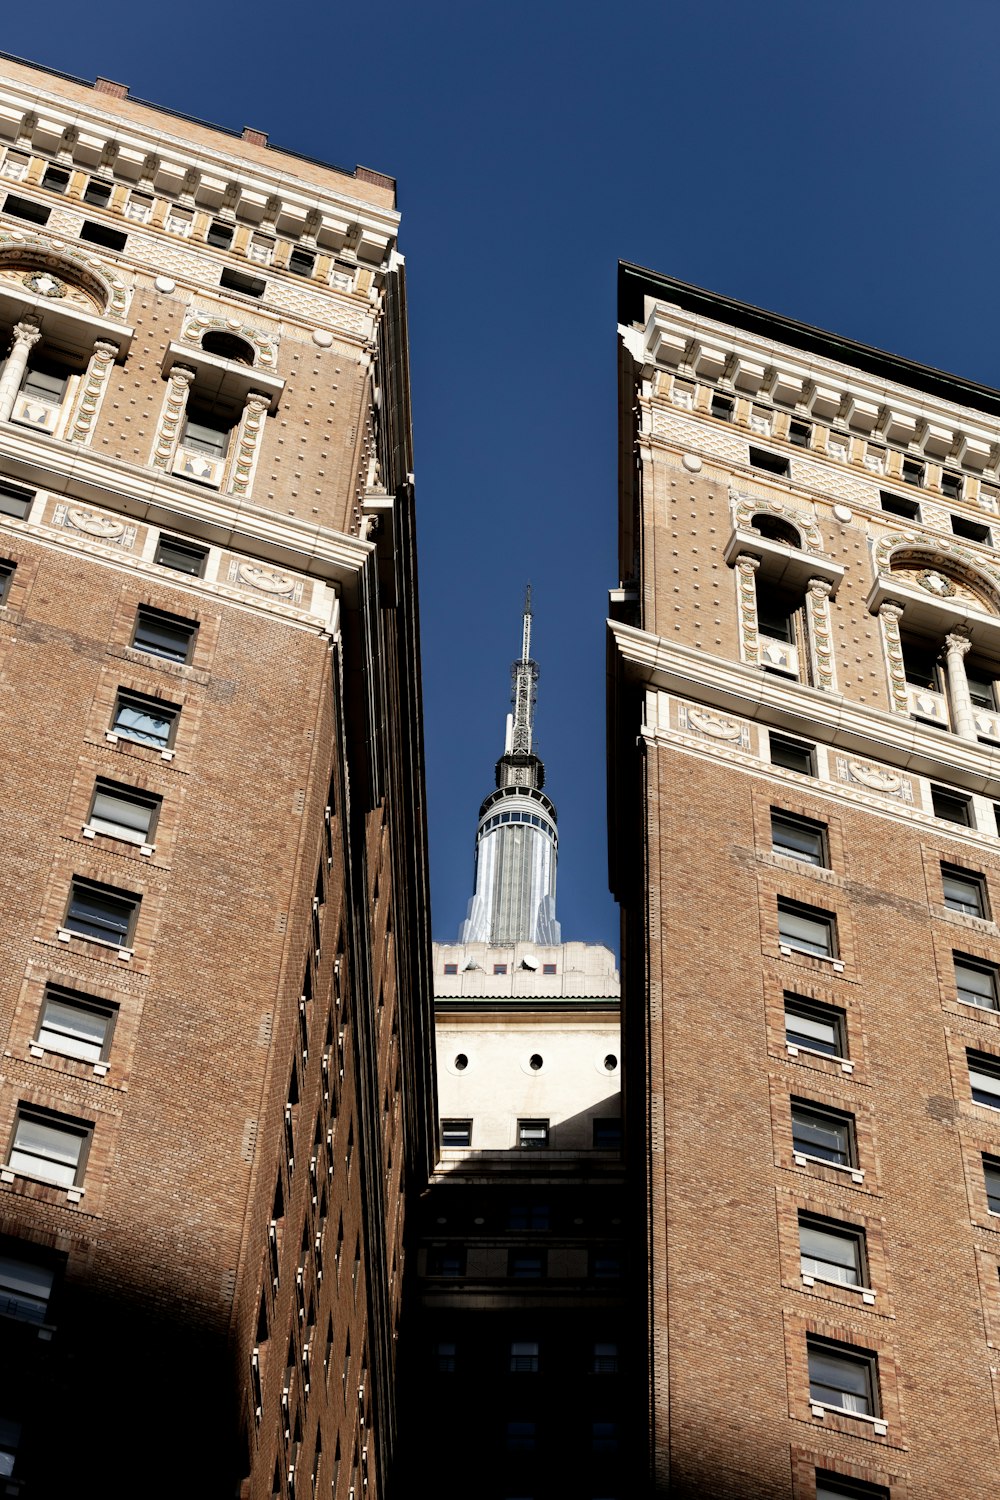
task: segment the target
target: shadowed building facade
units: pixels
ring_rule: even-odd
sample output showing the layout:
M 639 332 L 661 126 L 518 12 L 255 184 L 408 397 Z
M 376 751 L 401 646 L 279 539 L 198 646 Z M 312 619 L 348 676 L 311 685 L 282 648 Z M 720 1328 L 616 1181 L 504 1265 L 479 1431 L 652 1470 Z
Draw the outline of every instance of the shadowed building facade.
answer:
M 429 943 L 404 283 L 393 180 L 361 168 L 349 173 L 273 148 L 258 129 L 234 135 L 138 102 L 107 79 L 91 85 L 6 59 L 0 84 L 0 693 L 3 962 L 0 972 L 0 1312 L 7 1356 L 0 1377 L 0 1489 L 27 1496 L 130 1492 L 140 1484 L 200 1496 L 385 1495 L 397 1427 L 395 1348 L 404 1262 L 406 1194 L 425 1183 L 434 1140 Z
M 620 269 L 620 587 L 613 592 L 609 650 L 611 879 L 622 908 L 627 1139 L 646 1176 L 634 1185 L 649 1318 L 650 1462 L 656 1494 L 732 1500 L 985 1500 L 995 1492 L 998 1457 L 996 1343 L 1000 1333 L 1000 719 L 1000 393 L 626 264 Z

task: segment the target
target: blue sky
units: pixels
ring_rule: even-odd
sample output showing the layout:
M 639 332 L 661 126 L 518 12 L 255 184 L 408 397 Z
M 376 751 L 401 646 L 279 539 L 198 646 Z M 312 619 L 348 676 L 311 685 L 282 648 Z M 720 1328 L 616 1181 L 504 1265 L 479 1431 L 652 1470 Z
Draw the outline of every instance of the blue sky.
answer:
M 972 378 L 1000 385 L 996 75 L 1000 22 L 997 0 L 828 0 L 604 5 L 549 3 L 328 5 L 316 9 L 181 1 L 158 9 L 112 0 L 88 10 L 57 3 L 5 16 L 4 50 L 88 79 L 103 74 L 128 84 L 133 94 L 229 127 L 256 126 L 278 144 L 346 166 L 362 163 L 397 176 L 409 286 L 434 933 L 453 938 L 471 892 L 474 824 L 501 746 L 524 582 L 535 591 L 535 653 L 541 666 L 537 740 L 560 817 L 559 911 L 565 937 L 617 943 L 617 915 L 607 893 L 604 808 L 604 626 L 607 587 L 615 585 L 616 469 L 615 268 L 621 257 Z

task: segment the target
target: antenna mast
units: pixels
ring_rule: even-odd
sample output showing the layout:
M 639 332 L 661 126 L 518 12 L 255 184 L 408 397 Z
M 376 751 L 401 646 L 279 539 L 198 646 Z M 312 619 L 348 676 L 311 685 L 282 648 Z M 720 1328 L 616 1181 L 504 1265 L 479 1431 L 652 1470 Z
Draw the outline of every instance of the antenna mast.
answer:
M 529 583 L 526 588 L 523 619 L 522 650 L 521 658 L 512 665 L 512 701 L 514 710 L 510 745 L 510 749 L 514 754 L 532 755 L 533 714 L 537 693 L 538 665 L 530 656 L 532 611 L 531 604 L 531 587 Z

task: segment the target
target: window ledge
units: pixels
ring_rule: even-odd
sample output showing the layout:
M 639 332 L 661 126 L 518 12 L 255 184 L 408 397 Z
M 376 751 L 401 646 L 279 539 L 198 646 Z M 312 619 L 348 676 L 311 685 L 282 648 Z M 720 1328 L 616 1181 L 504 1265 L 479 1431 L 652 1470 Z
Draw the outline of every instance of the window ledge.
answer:
M 90 943 L 96 946 L 116 953 L 119 959 L 124 962 L 129 962 L 133 956 L 134 950 L 63 928 L 58 928 L 57 933 L 58 942 L 68 942 L 75 938 Z
M 832 1162 L 825 1158 L 793 1150 L 793 1158 L 796 1165 L 817 1164 L 836 1171 L 849 1174 L 853 1182 L 863 1183 L 865 1174 L 862 1169 L 847 1166 Z
M 155 845 L 151 845 L 138 840 L 106 832 L 105 830 L 96 829 L 86 822 L 81 828 L 81 833 L 84 838 L 94 839 L 98 836 L 113 839 L 137 848 L 140 854 L 150 856 L 155 852 Z
M 821 1286 L 834 1286 L 853 1293 L 860 1293 L 863 1304 L 874 1306 L 876 1299 L 876 1294 L 873 1289 L 852 1284 L 829 1280 L 813 1276 L 803 1272 L 801 1278 L 803 1285 L 808 1288 L 813 1288 L 818 1281 Z
M 43 1176 L 30 1174 L 20 1171 L 16 1172 L 9 1167 L 4 1166 L 0 1168 L 0 1181 L 7 1183 L 13 1183 L 19 1179 L 25 1181 L 36 1182 L 65 1193 L 69 1202 L 74 1203 L 80 1202 L 84 1194 L 84 1188 L 77 1186 L 66 1187 Z
M 794 1043 L 786 1042 L 786 1049 L 789 1056 L 794 1058 L 803 1053 L 811 1057 L 817 1057 L 827 1061 L 837 1063 L 845 1074 L 852 1074 L 855 1066 L 853 1061 Z
M 842 1407 L 810 1400 L 810 1407 L 812 1415 L 822 1420 L 827 1413 L 860 1421 L 871 1424 L 877 1436 L 887 1436 L 887 1420 L 864 1413 L 850 1411 Z
M 34 1058 L 43 1058 L 47 1055 L 58 1057 L 92 1067 L 94 1074 L 99 1077 L 103 1077 L 109 1072 L 109 1063 L 103 1060 L 95 1063 L 89 1063 L 88 1059 L 80 1057 L 74 1053 L 62 1052 L 51 1046 L 47 1048 L 36 1041 L 31 1041 L 29 1045 L 29 1055 Z
M 779 950 L 782 955 L 788 957 L 795 955 L 804 956 L 814 959 L 822 963 L 831 965 L 835 972 L 840 973 L 844 971 L 844 962 L 825 955 L 817 954 L 804 949 L 797 948 L 784 944 L 779 944 Z

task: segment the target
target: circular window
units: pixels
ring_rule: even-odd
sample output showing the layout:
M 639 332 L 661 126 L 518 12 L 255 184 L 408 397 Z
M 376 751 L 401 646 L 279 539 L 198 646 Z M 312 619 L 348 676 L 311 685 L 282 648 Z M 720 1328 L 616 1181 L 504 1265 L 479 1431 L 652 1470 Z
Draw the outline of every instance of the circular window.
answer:
M 530 1067 L 533 1071 L 537 1071 L 541 1069 L 543 1065 L 543 1059 L 541 1055 L 537 1054 L 533 1054 L 529 1060 Z
M 456 1054 L 454 1061 L 454 1067 L 459 1071 L 465 1070 L 468 1065 L 468 1059 L 467 1055 L 463 1053 Z
M 611 1072 L 616 1071 L 618 1064 L 618 1059 L 616 1055 L 608 1053 L 604 1059 L 604 1067 L 606 1071 Z

